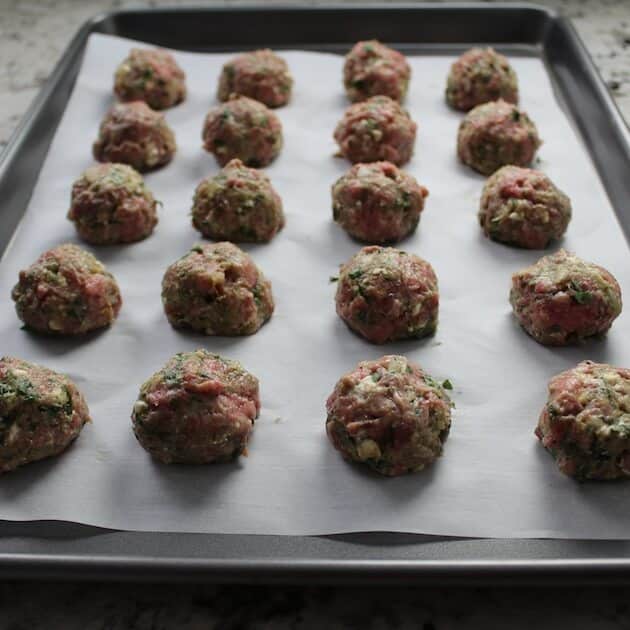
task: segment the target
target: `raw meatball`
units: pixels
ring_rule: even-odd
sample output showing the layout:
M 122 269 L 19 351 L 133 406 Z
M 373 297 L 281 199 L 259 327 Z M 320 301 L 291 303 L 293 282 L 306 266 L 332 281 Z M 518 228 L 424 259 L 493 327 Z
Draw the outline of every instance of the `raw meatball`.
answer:
M 501 99 L 510 103 L 518 104 L 518 83 L 516 74 L 505 57 L 491 49 L 472 48 L 459 57 L 457 61 L 452 64 L 447 82 L 446 99 L 451 106 L 459 110 L 467 111 L 480 104 Z
M 503 165 L 528 166 L 532 161 L 541 142 L 535 125 L 526 114 L 515 106 L 502 100 L 480 105 L 471 110 L 462 121 L 459 128 L 457 147 L 459 157 L 463 162 L 484 175 L 490 175 Z
M 159 110 L 171 107 L 183 101 L 186 95 L 185 74 L 175 60 L 172 54 L 165 50 L 157 49 L 143 49 L 133 48 L 128 56 L 119 66 L 115 74 L 114 90 L 120 101 L 131 101 L 140 100 L 146 102 L 151 108 Z
M 231 461 L 246 452 L 247 443 L 260 409 L 258 380 L 238 363 L 202 349 L 192 352 L 176 354 L 156 373 L 143 384 L 132 412 L 133 431 L 140 444 L 157 460 L 167 464 L 176 463 L 201 464 Z
M 263 103 L 269 107 L 279 107 L 287 104 L 290 99 L 293 80 L 289 72 L 286 61 L 267 48 L 242 54 L 236 57 L 224 65 L 220 77 L 217 96 L 220 101 L 227 101 L 233 93 L 249 97 Z
M 60 454 L 77 438 L 85 423 L 90 422 L 89 411 L 84 399 L 74 383 L 70 379 L 47 368 L 12 357 L 2 357 L 0 361 L 0 473 L 5 473 L 25 464 Z
M 272 316 L 274 305 L 270 284 L 248 254 L 228 241 L 214 244 L 198 245 L 168 268 L 162 281 L 162 299 L 166 315 L 171 325 L 177 328 L 189 328 L 207 335 L 221 335 L 232 336 L 253 334 Z
M 546 247 L 549 243 L 562 237 L 565 232 L 571 217 L 571 204 L 569 198 L 553 184 L 547 176 L 539 171 L 513 166 L 505 166 L 494 173 L 487 181 L 483 189 L 478 217 L 484 233 L 492 239 L 507 244 L 532 249 L 541 249 Z
M 81 238 L 92 244 L 105 244 L 128 243 L 141 240 L 151 234 L 158 221 L 156 211 L 157 203 L 152 194 L 146 187 L 142 176 L 130 166 L 122 164 L 106 163 L 88 168 L 73 185 L 71 199 L 71 206 L 67 216 L 73 222 Z
M 428 195 L 428 190 L 418 184 L 415 178 L 388 162 L 375 162 L 364 164 L 356 164 L 334 184 L 332 189 L 333 211 L 333 219 L 352 236 L 365 242 L 372 243 L 394 242 L 402 239 L 416 229 L 424 206 L 424 200 Z
M 95 159 L 101 162 L 121 162 L 129 165 L 142 172 L 156 168 L 170 162 L 176 151 L 175 137 L 162 114 L 154 111 L 142 101 L 115 104 L 104 118 L 100 126 L 99 135 L 93 146 L 93 152 Z
M 236 157 L 249 167 L 262 167 L 271 163 L 280 152 L 283 142 L 281 123 L 276 115 L 263 104 L 255 100 L 242 96 L 235 96 L 225 103 L 209 111 L 205 120 L 202 136 L 205 150 L 214 154 L 221 167 Z
M 340 153 L 353 163 L 385 160 L 400 166 L 409 161 L 413 152 L 417 126 L 411 119 L 408 113 L 397 102 L 386 96 L 376 96 L 350 106 L 346 111 L 343 118 L 338 124 L 333 136 L 340 148 Z
M 15 302 L 18 316 L 28 328 L 45 333 L 68 335 L 80 334 L 110 325 L 118 315 L 123 301 L 116 281 L 103 264 L 90 253 L 73 244 L 63 244 L 42 254 L 36 262 L 19 274 L 19 281 L 12 290 L 12 298 Z
M 549 395 L 547 403 L 541 414 L 535 433 L 546 449 L 550 451 L 562 472 L 578 479 L 611 479 L 630 476 L 630 370 L 584 360 L 574 368 L 553 377 L 548 385 Z
M 604 268 L 583 260 L 561 249 L 555 254 L 543 257 L 533 265 L 513 274 L 510 300 L 515 316 L 525 331 L 541 344 L 556 346 L 568 345 L 606 332 L 623 307 L 620 288 L 615 278 Z
M 198 185 L 194 197 L 192 212 L 193 225 L 205 236 L 217 240 L 228 240 L 234 242 L 267 242 L 284 226 L 284 217 L 281 199 L 272 186 L 268 177 L 260 171 L 246 167 L 239 159 L 233 159 L 214 177 L 205 179 Z
M 394 476 L 421 470 L 440 456 L 449 433 L 451 422 L 451 401 L 442 387 L 419 367 L 403 356 L 389 355 L 374 361 L 360 362 L 357 367 L 339 380 L 327 401 L 326 431 L 335 448 L 347 459 L 365 464 L 377 472 L 385 475 Z
M 407 91 L 411 70 L 404 55 L 376 40 L 358 42 L 346 56 L 344 67 L 344 84 L 348 98 L 354 102 L 364 100 L 372 96 L 385 95 L 397 101 L 402 101 Z
M 419 338 L 433 333 L 437 326 L 439 302 L 438 281 L 430 264 L 417 256 L 392 248 L 370 246 L 362 249 L 347 263 L 341 267 L 336 294 L 336 312 L 350 328 L 370 341 L 379 344 L 400 339 Z

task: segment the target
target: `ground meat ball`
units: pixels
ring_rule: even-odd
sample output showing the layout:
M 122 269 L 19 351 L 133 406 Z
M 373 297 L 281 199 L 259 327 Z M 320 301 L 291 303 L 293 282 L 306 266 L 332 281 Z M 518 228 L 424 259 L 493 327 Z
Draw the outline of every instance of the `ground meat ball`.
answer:
M 333 136 L 340 148 L 340 153 L 353 163 L 361 162 L 388 161 L 400 166 L 409 161 L 413 152 L 417 127 L 408 114 L 397 102 L 386 96 L 376 96 L 350 106 L 346 111 L 343 118 L 338 124 Z
M 478 217 L 484 233 L 492 239 L 506 244 L 533 249 L 542 249 L 554 240 L 561 238 L 565 232 L 571 217 L 571 204 L 569 198 L 553 184 L 551 180 L 540 171 L 512 166 L 505 166 L 493 174 L 487 181 L 483 189 Z
M 380 344 L 398 339 L 419 338 L 433 333 L 437 327 L 439 298 L 437 278 L 430 264 L 417 256 L 396 249 L 371 246 L 362 249 L 340 269 L 336 297 L 336 312 L 352 330 L 374 343 Z
M 451 67 L 447 82 L 446 99 L 451 106 L 459 110 L 467 111 L 478 105 L 500 99 L 514 104 L 518 103 L 518 83 L 516 74 L 505 57 L 491 49 L 472 48 L 463 54 Z
M 621 313 L 622 301 L 620 288 L 614 277 L 606 270 L 594 264 L 587 262 L 561 249 L 555 254 L 543 257 L 533 265 L 513 274 L 510 301 L 515 315 L 521 325 L 535 340 L 544 345 L 561 346 L 581 341 L 591 336 L 605 333 L 610 327 L 615 318 Z
M 547 403 L 541 414 L 535 433 L 546 449 L 550 451 L 562 472 L 578 479 L 611 479 L 630 476 L 630 370 L 584 360 L 574 368 L 553 377 L 548 385 L 549 395 Z
M 84 424 L 90 421 L 89 412 L 86 402 L 74 383 L 68 378 L 49 369 L 13 357 L 3 357 L 0 361 L 0 473 L 5 473 L 25 464 L 60 454 L 77 438 Z
M 407 91 L 411 70 L 403 54 L 375 40 L 358 42 L 346 56 L 344 67 L 344 84 L 348 98 L 354 102 L 364 100 L 375 95 L 385 95 L 397 101 L 402 101 Z
M 236 157 L 249 167 L 263 167 L 271 163 L 280 152 L 283 142 L 281 123 L 276 115 L 263 104 L 247 97 L 235 96 L 225 103 L 209 111 L 205 120 L 202 136 L 205 150 L 213 154 L 222 167 Z
M 42 254 L 36 262 L 19 274 L 19 281 L 12 290 L 12 298 L 15 302 L 17 314 L 27 327 L 37 331 L 54 334 L 71 335 L 80 334 L 110 325 L 117 316 L 122 304 L 122 300 L 116 280 L 103 264 L 90 253 L 73 244 L 64 244 Z
M 246 371 L 239 363 L 202 350 L 177 354 L 168 361 L 165 366 L 142 385 L 138 399 L 133 408 L 132 419 L 134 433 L 140 444 L 157 460 L 167 464 L 176 463 L 201 464 L 231 461 L 246 452 L 247 443 L 260 408 L 258 380 Z
M 121 63 L 115 74 L 114 90 L 120 101 L 131 101 L 140 100 L 146 102 L 151 108 L 159 110 L 171 107 L 183 101 L 186 95 L 185 74 L 175 60 L 172 54 L 165 50 L 157 49 L 141 49 L 135 48 L 130 51 L 129 56 Z
M 428 190 L 418 184 L 414 178 L 387 161 L 355 165 L 335 183 L 332 189 L 333 219 L 352 236 L 362 241 L 370 243 L 379 243 L 394 242 L 402 239 L 414 231 L 418 224 Z
M 293 80 L 289 72 L 286 61 L 267 48 L 242 54 L 236 57 L 224 65 L 220 77 L 217 96 L 220 101 L 227 101 L 233 93 L 249 97 L 263 103 L 269 107 L 279 107 L 287 104 L 290 99 Z
M 74 222 L 77 230 L 82 239 L 93 244 L 110 244 L 134 242 L 143 239 L 151 234 L 158 221 L 156 211 L 157 203 L 151 193 L 146 187 L 142 176 L 130 166 L 122 164 L 105 163 L 94 166 L 86 170 L 73 186 L 68 219 Z
M 172 325 L 177 328 L 189 328 L 207 335 L 221 335 L 232 336 L 253 334 L 272 316 L 274 305 L 270 284 L 248 254 L 228 241 L 214 244 L 198 245 L 168 268 L 162 281 L 162 299 L 166 315 Z
M 459 128 L 457 148 L 459 157 L 463 162 L 484 175 L 490 175 L 503 165 L 528 166 L 532 161 L 541 142 L 534 124 L 527 115 L 512 104 L 500 100 L 477 106 L 466 115 Z
M 192 212 L 193 225 L 205 236 L 217 240 L 228 240 L 234 242 L 267 242 L 284 226 L 284 217 L 281 199 L 272 186 L 268 177 L 260 171 L 244 166 L 240 160 L 234 158 L 214 177 L 205 179 L 198 185 L 194 197 Z
M 121 162 L 130 165 L 140 172 L 148 171 L 170 162 L 176 151 L 175 137 L 162 114 L 154 111 L 142 101 L 134 101 L 129 103 L 121 103 L 114 106 L 107 114 L 100 125 L 99 136 L 93 146 L 94 158 L 101 162 Z
M 355 369 L 342 377 L 337 383 L 326 404 L 327 413 L 326 428 L 329 439 L 347 460 L 363 463 L 382 475 L 394 476 L 421 470 L 439 457 L 449 433 L 451 421 L 451 402 L 444 389 L 418 366 L 403 356 L 389 355 L 374 361 L 360 362 Z

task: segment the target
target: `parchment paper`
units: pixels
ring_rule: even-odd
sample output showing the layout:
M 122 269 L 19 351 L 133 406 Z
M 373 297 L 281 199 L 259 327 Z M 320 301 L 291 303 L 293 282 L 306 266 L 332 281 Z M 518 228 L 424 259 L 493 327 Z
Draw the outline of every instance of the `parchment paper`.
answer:
M 622 314 L 605 340 L 570 349 L 549 349 L 536 344 L 514 323 L 508 301 L 511 272 L 535 261 L 541 253 L 512 249 L 484 239 L 475 219 L 483 178 L 456 162 L 455 139 L 461 115 L 449 110 L 443 100 L 444 83 L 452 57 L 410 57 L 414 75 L 406 105 L 419 126 L 415 157 L 406 168 L 431 190 L 418 232 L 399 246 L 432 262 L 442 289 L 438 333 L 428 340 L 374 346 L 353 335 L 335 315 L 333 274 L 360 246 L 331 221 L 330 186 L 350 165 L 336 157 L 332 131 L 347 105 L 340 85 L 342 57 L 328 54 L 283 51 L 296 80 L 293 102 L 277 112 L 284 126 L 285 146 L 278 160 L 267 171 L 284 202 L 288 225 L 269 245 L 245 247 L 272 281 L 277 307 L 272 320 L 253 337 L 209 338 L 172 330 L 159 302 L 163 270 L 200 238 L 190 225 L 191 194 L 199 180 L 218 171 L 214 158 L 202 150 L 200 135 L 204 115 L 213 104 L 219 70 L 229 55 L 175 54 L 188 75 L 189 96 L 185 103 L 165 113 L 177 136 L 179 149 L 173 164 L 146 177 L 148 185 L 163 204 L 156 233 L 141 244 L 90 249 L 111 268 L 120 285 L 125 305 L 111 329 L 76 340 L 50 339 L 21 330 L 9 295 L 18 273 L 46 249 L 67 241 L 77 241 L 72 224 L 65 219 L 72 181 L 92 163 L 91 148 L 101 118 L 111 104 L 112 73 L 133 42 L 92 34 L 80 75 L 20 228 L 0 266 L 0 331 L 3 353 L 19 356 L 67 373 L 85 393 L 94 419 L 67 454 L 0 477 L 0 518 L 8 520 L 56 519 L 129 530 L 299 535 L 372 530 L 483 537 L 629 538 L 630 534 L 630 485 L 626 483 L 577 483 L 558 472 L 552 459 L 532 435 L 550 377 L 585 358 L 630 366 L 629 314 Z M 324 436 L 325 402 L 337 379 L 358 362 L 388 353 L 405 353 L 439 379 L 450 378 L 457 407 L 443 458 L 425 472 L 394 479 L 383 478 L 343 461 Z M 239 360 L 261 380 L 262 410 L 246 457 L 231 465 L 191 467 L 157 465 L 137 443 L 131 431 L 130 415 L 140 384 L 175 352 L 204 347 Z M 538 58 L 512 58 L 520 80 L 523 107 L 536 122 L 544 141 L 538 166 L 572 197 L 574 215 L 563 246 L 615 273 L 624 291 L 630 291 L 628 248 L 592 164 L 555 99 L 543 64 Z

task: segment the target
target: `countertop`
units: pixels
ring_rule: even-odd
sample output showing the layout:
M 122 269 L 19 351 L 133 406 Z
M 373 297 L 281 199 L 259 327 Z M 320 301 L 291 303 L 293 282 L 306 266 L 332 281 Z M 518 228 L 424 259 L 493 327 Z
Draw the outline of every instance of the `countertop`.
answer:
M 89 630 L 158 629 L 199 630 L 207 628 L 235 629 L 256 628 L 358 628 L 365 630 L 385 628 L 429 630 L 507 628 L 514 630 L 536 627 L 605 630 L 630 628 L 630 589 L 592 588 L 569 589 L 393 588 L 351 588 L 311 587 L 130 585 L 73 583 L 64 584 L 0 582 L 0 630 Z M 129 2 L 125 0 L 0 0 L 0 146 L 1 150 L 78 26 L 87 18 L 105 10 L 135 6 L 194 4 L 172 1 Z M 630 0 L 549 0 L 545 3 L 571 17 L 608 85 L 624 117 L 630 121 Z M 229 0 L 220 4 L 239 4 Z

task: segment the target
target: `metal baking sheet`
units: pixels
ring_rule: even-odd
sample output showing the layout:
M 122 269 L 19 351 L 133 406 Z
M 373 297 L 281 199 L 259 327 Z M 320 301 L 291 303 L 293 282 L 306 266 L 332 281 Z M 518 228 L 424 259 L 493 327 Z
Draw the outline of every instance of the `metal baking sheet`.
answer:
M 546 60 L 557 89 L 587 143 L 625 230 L 621 201 L 627 194 L 622 177 L 610 178 L 618 166 L 622 173 L 628 166 L 627 133 L 595 71 L 569 26 L 545 10 L 515 5 L 485 7 L 461 5 L 387 7 L 382 8 L 255 9 L 192 11 L 124 12 L 96 20 L 84 28 L 66 54 L 71 59 L 57 69 L 51 81 L 61 87 L 66 80 L 65 98 L 58 103 L 59 90 L 50 90 L 50 83 L 33 109 L 32 124 L 22 128 L 10 146 L 10 153 L 0 167 L 0 187 L 12 187 L 14 194 L 24 193 L 23 205 L 9 204 L 3 235 L 8 236 L 23 211 L 30 189 L 20 192 L 6 176 L 18 156 L 28 161 L 34 149 L 41 149 L 22 177 L 32 185 L 55 127 L 53 123 L 46 142 L 39 136 L 40 147 L 29 147 L 29 136 L 46 114 L 57 118 L 63 109 L 88 32 L 106 32 L 177 48 L 214 51 L 263 46 L 343 51 L 358 39 L 375 36 L 392 42 L 412 53 L 455 52 L 473 43 L 492 43 L 511 52 L 518 48 L 538 51 Z M 589 567 L 591 576 L 622 577 L 625 571 L 626 543 L 573 543 L 564 545 L 549 541 L 504 541 L 440 540 L 435 538 L 382 534 L 311 538 L 259 536 L 250 537 L 177 535 L 151 534 L 106 533 L 57 524 L 23 525 L 19 531 L 14 523 L 1 540 L 0 568 L 13 573 L 23 566 L 30 576 L 38 568 L 58 571 L 61 555 L 72 549 L 70 560 L 85 567 L 86 572 L 98 576 L 100 571 L 127 572 L 127 576 L 142 577 L 144 570 L 154 578 L 161 567 L 163 578 L 169 575 L 241 579 L 252 579 L 264 575 L 278 579 L 300 576 L 359 579 L 378 573 L 382 579 L 436 577 L 453 578 L 480 573 L 490 579 L 498 574 L 524 578 L 544 570 L 577 578 Z M 265 33 L 265 40 L 256 39 L 258 30 L 250 28 L 272 11 L 277 28 Z M 598 137 L 610 138 L 608 146 L 588 141 L 595 127 Z M 571 104 L 580 101 L 580 110 L 575 112 Z M 238 33 L 238 40 L 229 38 L 229 32 Z M 176 41 L 184 31 L 187 41 Z M 33 557 L 43 551 L 45 558 Z M 50 91 L 51 99 L 42 98 Z

